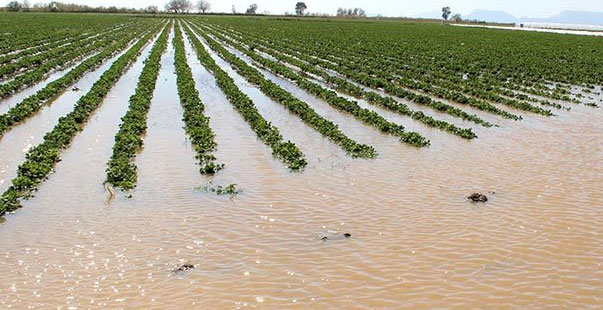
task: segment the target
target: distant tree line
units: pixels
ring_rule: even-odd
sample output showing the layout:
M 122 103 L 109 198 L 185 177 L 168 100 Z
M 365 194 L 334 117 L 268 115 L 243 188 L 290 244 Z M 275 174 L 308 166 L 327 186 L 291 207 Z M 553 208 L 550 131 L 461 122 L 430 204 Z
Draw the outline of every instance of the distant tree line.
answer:
M 14 1 L 9 2 L 3 9 L 4 11 L 13 12 L 73 12 L 96 13 L 158 13 L 159 9 L 155 6 L 150 6 L 144 9 L 126 8 L 113 6 L 107 7 L 94 7 L 85 5 L 70 3 L 64 3 L 56 1 L 53 1 L 47 4 L 43 3 L 38 3 L 31 5 L 29 1 L 26 0 L 22 2 Z
M 105 7 L 92 7 L 92 6 L 54 1 L 47 4 L 41 3 L 37 3 L 31 6 L 30 1 L 26 0 L 22 2 L 16 1 L 9 2 L 5 7 L 0 9 L 9 12 L 72 12 L 95 13 L 138 13 L 155 14 L 163 12 L 156 6 L 149 6 L 143 9 L 127 8 L 119 8 L 115 6 Z M 190 0 L 171 0 L 165 5 L 163 13 L 188 13 L 195 9 L 199 12 L 206 13 L 210 11 L 211 5 L 207 0 L 199 0 L 195 6 Z
M 211 4 L 206 0 L 198 0 L 196 4 L 189 0 L 171 0 L 165 4 L 163 12 L 156 6 L 149 6 L 143 9 L 125 8 L 119 8 L 114 6 L 106 7 L 93 7 L 85 5 L 53 1 L 47 4 L 41 3 L 37 3 L 32 6 L 28 0 L 22 2 L 16 1 L 9 2 L 3 9 L 4 11 L 15 12 L 78 12 L 101 13 L 138 13 L 151 14 L 164 13 L 185 14 L 190 13 L 195 10 L 200 13 L 208 13 L 211 9 Z M 366 18 L 368 14 L 361 8 L 340 8 L 337 9 L 336 16 L 346 18 Z M 283 15 L 311 16 L 318 17 L 327 17 L 332 15 L 325 13 L 310 13 L 306 12 L 308 8 L 305 2 L 296 2 L 294 9 L 294 13 L 287 12 Z M 462 22 L 463 20 L 460 14 L 451 15 L 451 8 L 447 6 L 442 8 L 442 17 L 444 21 Z M 253 15 L 257 14 L 258 5 L 254 3 L 248 6 L 243 14 Z M 232 14 L 238 14 L 233 4 L 231 9 Z M 261 14 L 269 15 L 269 12 L 265 11 Z
M 362 17 L 367 17 L 366 13 L 363 9 L 359 8 L 352 8 L 354 9 L 348 8 L 349 9 L 342 8 L 338 8 L 337 11 L 336 15 L 339 17 L 350 17 L 355 18 L 359 17 L 364 18 Z

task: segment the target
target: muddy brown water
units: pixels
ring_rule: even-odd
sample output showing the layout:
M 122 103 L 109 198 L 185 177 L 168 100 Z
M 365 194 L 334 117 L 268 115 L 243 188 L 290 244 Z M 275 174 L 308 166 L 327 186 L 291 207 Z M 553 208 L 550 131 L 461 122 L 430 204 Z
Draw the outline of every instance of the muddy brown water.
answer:
M 171 46 L 163 56 L 159 80 L 149 115 L 145 146 L 137 158 L 139 184 L 130 200 L 119 194 L 110 204 L 102 184 L 115 135 L 149 48 L 120 80 L 82 133 L 78 134 L 53 173 L 34 196 L 0 225 L 0 308 L 71 309 L 429 309 L 438 308 L 597 309 L 603 304 L 603 195 L 599 189 L 603 172 L 603 124 L 600 110 L 576 105 L 554 117 L 530 116 L 520 122 L 499 120 L 500 128 L 473 128 L 481 138 L 470 142 L 435 130 L 428 131 L 432 146 L 419 150 L 400 144 L 396 139 L 337 111 L 292 84 L 273 75 L 265 75 L 305 101 L 357 141 L 374 145 L 380 155 L 376 160 L 352 159 L 252 86 L 212 53 L 217 62 L 235 79 L 235 83 L 256 102 L 261 113 L 281 129 L 284 137 L 298 143 L 310 163 L 303 173 L 291 173 L 254 134 L 216 86 L 214 78 L 199 63 L 187 42 L 187 56 L 219 146 L 216 157 L 227 166 L 213 178 L 200 175 L 182 125 Z M 194 188 L 212 182 L 223 185 L 234 183 L 244 191 L 233 198 L 212 195 Z M 23 139 L 27 138 L 26 128 L 41 130 L 34 118 L 11 131 Z M 487 204 L 469 203 L 464 197 L 476 190 L 489 195 Z M 352 238 L 322 242 L 319 238 L 348 232 Z M 196 268 L 175 274 L 171 271 L 183 262 L 193 264 Z

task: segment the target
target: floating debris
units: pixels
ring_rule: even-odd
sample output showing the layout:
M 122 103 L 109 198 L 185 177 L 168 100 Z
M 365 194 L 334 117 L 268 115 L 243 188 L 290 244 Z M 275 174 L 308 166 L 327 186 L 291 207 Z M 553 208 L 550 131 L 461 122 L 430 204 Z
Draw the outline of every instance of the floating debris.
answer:
M 467 197 L 470 201 L 475 202 L 484 202 L 488 201 L 488 197 L 483 194 L 479 193 L 476 192 Z
M 238 189 L 237 190 L 236 184 L 230 184 L 226 186 L 219 185 L 214 187 L 213 183 L 209 182 L 209 184 L 202 187 L 196 188 L 199 190 L 205 191 L 206 192 L 210 192 L 214 193 L 218 195 L 228 195 L 233 196 L 238 194 L 242 192 L 242 190 Z
M 332 240 L 341 240 L 351 238 L 352 235 L 349 233 L 346 233 L 342 234 L 330 237 L 326 236 L 324 236 L 320 239 L 323 241 Z
M 174 273 L 182 272 L 187 271 L 193 269 L 194 269 L 194 265 L 187 263 L 185 263 L 180 266 L 172 271 Z

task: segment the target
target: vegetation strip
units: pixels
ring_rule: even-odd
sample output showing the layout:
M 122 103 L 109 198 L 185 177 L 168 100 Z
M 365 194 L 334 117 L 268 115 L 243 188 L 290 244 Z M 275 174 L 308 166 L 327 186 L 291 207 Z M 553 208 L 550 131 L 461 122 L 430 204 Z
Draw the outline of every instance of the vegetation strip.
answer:
M 498 103 L 517 109 L 544 115 L 552 115 L 551 111 L 536 106 L 532 103 L 555 108 L 562 108 L 561 104 L 549 102 L 546 98 L 578 103 L 581 95 L 572 93 L 571 85 L 592 89 L 601 84 L 601 65 L 603 61 L 598 52 L 599 38 L 519 33 L 509 37 L 506 32 L 498 32 L 485 29 L 461 29 L 426 23 L 352 23 L 328 21 L 315 23 L 301 21 L 292 24 L 285 19 L 269 19 L 257 20 L 226 18 L 204 18 L 214 26 L 226 31 L 239 33 L 245 38 L 252 36 L 259 37 L 277 46 L 291 46 L 312 57 L 318 57 L 338 65 L 343 61 L 349 62 L 349 68 L 359 69 L 368 75 L 385 73 L 393 77 L 392 82 L 422 91 L 448 97 L 452 101 L 460 100 L 464 104 L 475 104 L 486 109 L 491 108 L 485 104 Z M 528 95 L 542 96 L 546 99 L 532 98 Z
M 205 38 L 209 45 L 220 56 L 230 63 L 232 67 L 251 83 L 258 85 L 261 91 L 269 97 L 285 106 L 291 112 L 298 116 L 307 123 L 323 135 L 341 146 L 346 153 L 353 157 L 373 158 L 377 156 L 375 149 L 371 146 L 360 144 L 348 137 L 340 131 L 337 125 L 318 114 L 306 103 L 296 98 L 278 85 L 267 79 L 260 72 L 229 52 L 223 47 L 212 39 Z
M 0 79 L 24 72 L 41 65 L 58 57 L 60 57 L 66 52 L 70 50 L 82 49 L 94 43 L 97 38 L 96 36 L 88 36 L 84 38 L 75 38 L 67 45 L 60 46 L 31 56 L 22 58 L 14 62 L 0 66 Z
M 229 40 L 228 43 L 265 67 L 277 75 L 284 77 L 294 82 L 303 89 L 324 100 L 332 106 L 340 110 L 351 114 L 358 119 L 377 128 L 383 132 L 391 134 L 400 137 L 400 141 L 418 147 L 428 146 L 431 142 L 417 132 L 406 132 L 403 126 L 388 121 L 377 113 L 371 110 L 360 107 L 357 102 L 348 100 L 340 96 L 335 92 L 327 89 L 309 80 L 283 65 L 276 62 L 260 56 L 250 50 L 235 42 Z M 208 41 L 213 40 L 208 35 L 201 31 L 201 35 Z
M 263 118 L 255 106 L 252 100 L 239 89 L 232 78 L 218 66 L 199 40 L 189 28 L 185 27 L 186 32 L 196 51 L 199 60 L 215 77 L 218 85 L 236 109 L 248 123 L 262 141 L 273 149 L 273 155 L 287 163 L 290 169 L 297 170 L 304 168 L 307 164 L 306 158 L 296 145 L 290 141 L 284 142 L 282 137 L 278 129 Z
M 58 123 L 50 132 L 45 135 L 42 143 L 30 149 L 26 155 L 26 160 L 18 168 L 17 177 L 12 180 L 12 184 L 0 197 L 0 216 L 8 212 L 16 210 L 20 207 L 20 199 L 31 197 L 36 189 L 48 176 L 52 171 L 56 163 L 60 161 L 60 152 L 69 146 L 74 136 L 81 131 L 92 114 L 101 104 L 109 91 L 141 52 L 143 48 L 155 33 L 149 33 L 141 39 L 124 54 L 118 58 L 93 86 L 89 92 L 78 100 L 72 112 L 60 118 Z
M 44 105 L 48 104 L 54 100 L 56 96 L 83 76 L 87 72 L 101 65 L 103 61 L 110 57 L 119 51 L 124 49 L 134 37 L 140 33 L 140 31 L 134 31 L 127 37 L 104 50 L 98 54 L 84 61 L 60 78 L 47 84 L 46 86 L 34 94 L 28 97 L 10 109 L 7 113 L 0 115 L 0 138 L 15 125 L 28 118 L 41 109 Z
M 183 114 L 184 129 L 189 136 L 192 144 L 196 152 L 196 157 L 199 162 L 201 174 L 213 174 L 224 168 L 224 164 L 216 164 L 216 158 L 212 153 L 218 147 L 215 139 L 215 135 L 210 126 L 210 118 L 204 115 L 205 107 L 196 88 L 191 69 L 188 64 L 182 34 L 179 25 L 175 30 L 175 35 L 172 42 L 175 50 L 175 57 L 174 61 L 177 77 L 177 84 L 180 101 L 184 111 Z
M 334 60 L 341 69 L 355 71 L 363 71 L 372 76 L 378 76 L 385 80 L 392 81 L 399 85 L 435 96 L 442 99 L 450 100 L 456 103 L 468 105 L 478 109 L 519 121 L 520 117 L 500 109 L 488 102 L 476 99 L 474 97 L 490 100 L 521 110 L 549 116 L 551 112 L 521 101 L 507 99 L 490 92 L 484 92 L 477 88 L 473 88 L 470 92 L 464 85 L 459 85 L 449 80 L 442 80 L 430 79 L 424 81 L 428 75 L 423 75 L 410 68 L 405 67 L 396 61 L 385 59 L 380 59 L 363 54 L 359 55 L 346 52 L 336 47 L 332 47 L 341 55 L 345 55 L 345 59 L 340 59 Z M 469 97 L 462 93 L 470 93 Z M 322 57 L 329 56 L 322 54 Z M 462 92 L 456 91 L 460 89 Z
M 328 61 L 323 60 L 319 58 L 309 56 L 291 48 L 283 44 L 278 44 L 271 42 L 276 46 L 297 57 L 304 60 L 313 65 L 320 66 L 338 73 L 361 85 L 372 88 L 380 88 L 386 93 L 390 95 L 409 100 L 417 104 L 426 106 L 436 111 L 444 113 L 479 124 L 485 127 L 491 127 L 492 124 L 473 114 L 470 114 L 460 109 L 436 100 L 424 95 L 411 92 L 401 87 L 388 82 L 383 79 L 368 75 L 368 74 L 351 70 L 343 70 L 336 65 Z M 252 36 L 244 36 L 247 38 Z M 255 47 L 255 44 L 250 47 Z
M 19 53 L 27 50 L 45 46 L 61 41 L 66 41 L 81 34 L 92 33 L 100 29 L 106 29 L 110 27 L 128 26 L 133 24 L 134 18 L 126 15 L 69 14 L 41 14 L 37 13 L 15 14 L 2 14 L 1 28 L 3 29 L 3 33 L 10 33 L 10 35 L 0 36 L 0 55 Z
M 18 76 L 14 79 L 4 84 L 0 84 L 0 98 L 5 98 L 15 93 L 25 87 L 44 79 L 50 71 L 58 67 L 63 66 L 74 61 L 74 59 L 78 59 L 90 54 L 94 51 L 108 46 L 125 35 L 126 35 L 134 30 L 130 28 L 128 28 L 107 36 L 102 39 L 97 41 L 92 44 L 80 49 L 73 49 L 57 58 L 42 65 L 33 70 Z
M 470 128 L 460 128 L 445 121 L 439 120 L 427 115 L 420 111 L 414 111 L 404 104 L 398 102 L 390 97 L 380 95 L 372 91 L 368 91 L 342 78 L 337 77 L 297 59 L 282 53 L 266 48 L 266 47 L 254 44 L 253 47 L 277 59 L 282 62 L 294 65 L 304 72 L 313 74 L 321 77 L 324 81 L 335 89 L 357 97 L 363 98 L 369 102 L 400 114 L 408 116 L 425 124 L 454 134 L 467 139 L 472 139 L 477 137 Z M 220 38 L 224 39 L 226 38 L 217 34 Z M 245 62 L 241 61 L 245 66 Z
M 44 52 L 49 51 L 62 46 L 67 45 L 73 42 L 72 38 L 67 38 L 41 45 L 33 46 L 25 50 L 11 54 L 0 56 L 0 64 L 4 64 L 13 61 L 19 61 L 31 55 L 39 54 Z M 76 40 L 89 37 L 97 36 L 101 33 L 108 31 L 114 31 L 124 27 L 126 25 L 118 25 L 107 28 L 103 28 L 99 29 L 96 33 L 92 35 L 88 33 L 82 34 L 74 39 Z
M 173 26 L 170 25 L 165 27 L 157 40 L 150 53 L 149 57 L 145 60 L 145 64 L 139 77 L 135 92 L 129 99 L 129 109 L 122 118 L 122 122 L 115 137 L 115 143 L 113 147 L 113 153 L 107 165 L 107 181 L 115 187 L 124 190 L 128 190 L 135 187 L 137 179 L 137 168 L 133 160 L 143 144 L 142 136 L 147 128 L 147 116 L 149 111 L 161 65 L 161 58 L 167 47 L 168 34 Z

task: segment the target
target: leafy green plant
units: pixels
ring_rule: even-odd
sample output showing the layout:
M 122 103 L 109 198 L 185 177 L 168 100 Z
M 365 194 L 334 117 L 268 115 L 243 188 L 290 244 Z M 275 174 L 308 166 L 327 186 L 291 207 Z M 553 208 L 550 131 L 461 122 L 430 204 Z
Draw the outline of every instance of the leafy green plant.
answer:
M 251 99 L 238 88 L 231 77 L 218 66 L 199 40 L 192 31 L 188 27 L 184 27 L 188 37 L 192 44 L 200 61 L 215 77 L 218 85 L 235 108 L 255 132 L 260 139 L 266 144 L 272 148 L 274 156 L 287 163 L 291 170 L 298 170 L 304 168 L 307 164 L 304 155 L 295 144 L 290 141 L 284 142 L 279 130 L 261 116 Z
M 322 99 L 334 107 L 340 110 L 351 114 L 358 119 L 377 128 L 382 132 L 391 134 L 400 137 L 400 141 L 404 142 L 417 147 L 429 146 L 429 140 L 415 132 L 406 132 L 403 126 L 388 121 L 374 111 L 360 107 L 357 102 L 351 101 L 338 95 L 336 92 L 327 89 L 313 82 L 283 65 L 269 59 L 261 57 L 252 51 L 243 47 L 239 44 L 223 37 L 219 37 L 231 45 L 274 73 L 284 77 L 294 82 L 303 89 Z M 201 34 L 207 42 L 213 41 L 209 36 L 201 31 Z
M 161 65 L 160 64 L 161 58 L 167 47 L 167 41 L 168 35 L 172 26 L 165 26 L 151 51 L 149 56 L 146 60 L 140 76 L 134 93 L 129 100 L 129 109 L 123 117 L 118 131 L 115 137 L 115 143 L 113 147 L 113 153 L 107 165 L 107 181 L 115 187 L 124 190 L 128 190 L 134 188 L 137 180 L 137 168 L 134 161 L 137 152 L 139 151 L 143 144 L 142 136 L 145 132 L 147 127 L 146 122 Z
M 60 78 L 49 83 L 43 88 L 34 94 L 26 98 L 10 109 L 7 113 L 0 115 L 0 138 L 7 131 L 17 124 L 25 120 L 40 110 L 43 106 L 52 103 L 53 99 L 59 94 L 89 71 L 99 66 L 108 58 L 127 47 L 134 37 L 142 33 L 141 30 L 133 30 L 129 35 L 113 44 L 94 56 L 84 61 Z
M 12 185 L 0 197 L 0 215 L 13 211 L 20 207 L 20 199 L 31 197 L 33 193 L 52 171 L 55 165 L 60 159 L 60 153 L 69 146 L 74 136 L 81 131 L 91 115 L 102 103 L 105 97 L 114 84 L 141 52 L 145 45 L 156 32 L 152 32 L 144 36 L 125 53 L 116 60 L 108 70 L 104 72 L 98 81 L 94 83 L 91 90 L 79 99 L 70 113 L 60 118 L 56 126 L 45 135 L 42 143 L 32 148 L 27 152 L 25 161 L 18 167 L 17 176 L 12 181 Z
M 298 116 L 307 123 L 326 137 L 339 144 L 347 153 L 353 157 L 374 158 L 377 154 L 373 147 L 357 143 L 342 133 L 336 124 L 327 120 L 314 111 L 309 105 L 296 98 L 276 84 L 265 78 L 259 71 L 248 65 L 209 37 L 203 36 L 210 47 L 231 64 L 235 70 L 253 84 L 258 85 L 261 91 L 269 97 L 285 106 L 291 112 Z
M 419 111 L 413 111 L 407 105 L 398 102 L 392 98 L 380 95 L 375 92 L 366 90 L 344 79 L 328 73 L 327 72 L 291 56 L 266 47 L 256 40 L 248 39 L 244 41 L 248 44 L 248 49 L 252 51 L 258 50 L 267 54 L 275 58 L 284 63 L 290 64 L 298 68 L 303 72 L 312 74 L 320 77 L 325 82 L 335 89 L 357 97 L 363 98 L 369 102 L 380 106 L 403 115 L 409 116 L 429 126 L 441 129 L 467 139 L 472 139 L 477 137 L 470 128 L 460 128 L 447 122 L 430 117 Z M 241 36 L 239 39 L 244 40 Z M 223 35 L 219 37 L 225 38 Z M 239 60 L 244 65 L 245 63 Z
M 191 69 L 188 65 L 185 50 L 182 34 L 179 26 L 175 30 L 175 35 L 172 42 L 174 47 L 175 53 L 174 63 L 176 69 L 178 90 L 180 101 L 184 111 L 183 116 L 183 121 L 185 125 L 185 130 L 191 140 L 192 145 L 196 152 L 196 157 L 199 161 L 201 174 L 214 174 L 218 171 L 224 168 L 224 164 L 215 163 L 216 157 L 211 153 L 217 149 L 217 144 L 215 140 L 215 135 L 210 126 L 210 119 L 204 115 L 205 107 L 200 98 L 196 88 Z
M 197 188 L 197 189 L 205 192 L 214 193 L 217 195 L 225 195 L 234 196 L 241 193 L 243 191 L 239 189 L 238 189 L 236 185 L 237 184 L 230 184 L 226 186 L 219 185 L 215 185 L 211 182 L 208 183 L 208 184 L 202 187 Z

